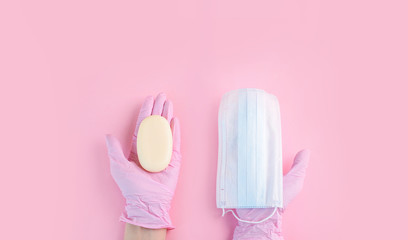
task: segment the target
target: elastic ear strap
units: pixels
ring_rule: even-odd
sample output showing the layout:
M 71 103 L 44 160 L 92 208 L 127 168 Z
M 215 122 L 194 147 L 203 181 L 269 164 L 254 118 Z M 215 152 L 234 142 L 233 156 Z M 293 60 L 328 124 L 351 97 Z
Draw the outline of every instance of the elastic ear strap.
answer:
M 251 223 L 255 224 L 264 222 L 271 218 L 277 211 L 277 207 L 275 207 L 274 210 L 269 216 L 262 220 L 258 221 L 250 221 L 241 219 L 237 216 L 233 210 L 227 210 L 226 212 L 224 208 L 222 208 L 223 212 L 222 216 L 226 215 L 224 214 L 230 212 L 231 212 L 235 218 L 239 221 L 247 223 Z

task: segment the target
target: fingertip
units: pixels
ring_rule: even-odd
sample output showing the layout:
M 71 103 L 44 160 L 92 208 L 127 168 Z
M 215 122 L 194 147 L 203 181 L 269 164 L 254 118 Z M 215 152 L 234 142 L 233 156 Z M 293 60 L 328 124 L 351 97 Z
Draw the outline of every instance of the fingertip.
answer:
M 112 135 L 111 134 L 107 134 L 106 136 L 105 134 L 105 140 L 108 147 L 108 150 L 111 151 L 114 149 L 116 150 L 119 145 L 120 147 L 120 144 L 118 140 Z
M 105 141 L 108 146 L 110 146 L 114 138 L 111 134 L 106 134 L 105 137 Z
M 149 95 L 145 98 L 145 102 L 147 100 L 154 100 L 154 99 L 153 95 Z
M 121 144 L 120 143 L 113 135 L 109 134 L 108 134 L 104 136 L 106 137 L 105 138 L 108 150 L 108 154 L 110 158 L 111 161 L 126 163 L 128 162 L 125 156 L 124 155 Z
M 164 103 L 166 99 L 166 94 L 164 92 L 160 92 L 162 93 L 159 93 L 154 101 L 153 109 L 152 111 L 152 115 L 161 115 L 163 111 Z
M 300 160 L 304 159 L 308 160 L 310 158 L 311 150 L 309 149 L 304 149 L 302 150 L 301 150 L 296 154 L 295 159 L 299 159 Z
M 157 96 L 164 96 L 165 98 L 166 94 L 162 91 L 160 92 L 159 92 Z
M 143 102 L 141 110 L 147 111 L 145 110 L 148 108 L 150 108 L 150 110 L 153 108 L 154 98 L 152 95 L 150 95 L 146 97 Z
M 107 146 L 108 152 L 109 155 L 113 155 L 116 152 L 117 146 L 115 139 L 111 134 L 107 134 L 106 136 L 105 134 L 105 141 Z
M 294 159 L 293 167 L 298 165 L 306 168 L 308 166 L 311 152 L 309 149 L 302 149 L 304 150 L 300 150 L 296 155 Z
M 134 134 L 136 136 L 141 122 L 147 117 L 151 115 L 153 108 L 154 101 L 154 97 L 151 95 L 150 95 L 146 97 L 140 109 L 139 114 L 137 120 L 135 129 Z
M 164 104 L 164 106 L 162 116 L 167 119 L 169 123 L 170 123 L 173 117 L 173 105 L 171 101 L 170 100 L 166 100 Z
M 163 103 L 166 98 L 166 94 L 163 92 L 161 92 L 156 96 L 155 101 L 161 101 L 162 99 Z
M 146 97 L 141 107 L 139 112 L 138 121 L 140 121 L 142 120 L 151 114 L 152 112 L 154 101 L 154 97 L 151 95 Z

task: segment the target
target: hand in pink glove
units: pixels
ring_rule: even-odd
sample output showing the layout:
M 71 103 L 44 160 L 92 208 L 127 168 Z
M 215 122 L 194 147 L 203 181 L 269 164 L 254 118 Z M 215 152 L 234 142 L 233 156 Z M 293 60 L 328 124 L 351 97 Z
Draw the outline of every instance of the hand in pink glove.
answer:
M 283 210 L 279 209 L 270 219 L 261 223 L 251 224 L 253 223 L 238 222 L 234 232 L 233 239 L 244 239 L 248 240 L 251 239 L 264 240 L 262 239 L 280 240 L 284 239 L 281 232 L 281 226 Z M 310 150 L 302 150 L 296 154 L 291 170 L 283 177 L 283 199 L 284 209 L 291 202 L 302 189 L 306 171 L 308 165 L 310 154 Z M 252 221 L 260 221 L 270 216 L 274 209 L 272 208 L 255 208 L 251 209 L 236 209 L 239 218 Z
M 147 228 L 155 229 L 164 228 L 173 229 L 169 214 L 170 205 L 172 200 L 177 183 L 181 160 L 180 147 L 180 130 L 178 118 L 173 117 L 173 107 L 171 101 L 167 100 L 164 93 L 160 93 L 154 101 L 152 96 L 147 97 L 141 109 L 138 117 L 135 131 L 133 136 L 130 156 L 126 158 L 123 152 L 119 141 L 112 136 L 107 135 L 106 140 L 110 161 L 111 173 L 126 200 L 126 205 L 125 210 L 120 219 L 121 221 Z M 169 166 L 161 172 L 155 173 L 148 172 L 143 169 L 138 161 L 136 149 L 136 144 L 138 129 L 142 120 L 151 115 L 160 115 L 166 118 L 169 122 L 172 128 L 173 136 L 173 148 L 172 157 Z

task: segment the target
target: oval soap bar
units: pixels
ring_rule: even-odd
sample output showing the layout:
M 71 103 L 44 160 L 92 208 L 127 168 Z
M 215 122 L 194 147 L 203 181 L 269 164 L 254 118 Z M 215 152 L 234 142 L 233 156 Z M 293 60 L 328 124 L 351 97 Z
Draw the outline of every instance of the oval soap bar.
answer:
M 153 172 L 159 172 L 165 169 L 169 164 L 171 159 L 173 143 L 172 138 L 172 132 L 170 126 L 168 122 L 165 118 L 158 115 L 153 115 L 144 119 L 140 124 L 137 136 L 137 154 L 141 165 L 146 171 Z

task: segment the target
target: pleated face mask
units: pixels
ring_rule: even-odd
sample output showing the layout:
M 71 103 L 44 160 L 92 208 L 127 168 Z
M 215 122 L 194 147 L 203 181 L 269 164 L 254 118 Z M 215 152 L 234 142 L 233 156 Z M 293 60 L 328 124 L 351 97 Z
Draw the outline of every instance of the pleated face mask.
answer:
M 259 222 L 266 220 L 274 214 L 277 208 L 283 208 L 282 190 L 282 152 L 280 115 L 279 104 L 276 97 L 262 90 L 249 88 L 230 91 L 224 95 L 220 103 L 218 120 L 219 144 L 216 198 L 218 208 L 222 208 L 225 215 L 225 209 L 238 208 L 275 208 L 274 212 L 267 218 Z M 250 222 L 238 218 L 233 211 L 230 210 L 239 221 Z

